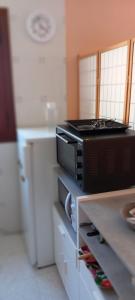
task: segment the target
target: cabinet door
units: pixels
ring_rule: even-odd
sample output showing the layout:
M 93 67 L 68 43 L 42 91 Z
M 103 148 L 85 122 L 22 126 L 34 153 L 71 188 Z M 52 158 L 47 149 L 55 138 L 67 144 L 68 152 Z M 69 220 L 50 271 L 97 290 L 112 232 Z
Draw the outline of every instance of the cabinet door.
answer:
M 95 300 L 93 296 L 91 295 L 87 288 L 85 284 L 80 277 L 79 288 L 79 300 Z
M 97 88 L 97 56 L 96 54 L 91 56 L 79 59 L 79 96 L 80 104 L 79 102 L 80 110 L 80 118 L 82 119 L 95 118 L 96 116 L 96 108 Z
M 78 300 L 79 295 L 78 290 L 78 285 L 79 275 L 77 265 L 77 252 L 74 244 L 69 235 L 67 231 L 65 232 L 64 241 L 64 254 L 66 266 L 66 275 L 65 280 L 66 278 L 66 284 L 68 293 L 70 300 Z
M 116 119 L 118 121 L 123 122 L 125 115 L 126 101 L 127 85 L 128 63 L 128 54 L 129 48 L 128 44 L 124 45 L 101 53 L 101 61 L 100 84 L 100 97 L 99 101 L 100 105 L 99 112 L 99 117 Z
M 54 244 L 55 258 L 55 262 L 57 266 L 59 273 L 64 284 L 65 286 L 65 279 L 66 265 L 64 257 L 64 249 L 63 245 L 64 243 L 63 241 L 65 232 L 65 228 L 64 228 L 60 218 L 55 209 L 53 210 L 54 224 Z
M 89 269 L 87 267 L 85 262 L 81 260 L 80 263 L 80 288 L 81 292 L 79 293 L 82 293 L 82 291 L 85 287 L 86 293 L 87 294 L 89 294 L 89 299 L 91 300 L 91 296 L 93 300 L 104 300 L 104 296 L 101 289 L 98 287 L 93 278 L 93 276 Z M 82 289 L 81 287 L 82 285 Z M 111 295 L 110 296 L 111 298 Z M 81 300 L 81 297 L 80 299 Z M 83 300 L 83 297 L 82 299 Z
M 36 255 L 35 243 L 34 234 L 34 225 L 33 227 L 34 222 L 33 205 L 32 206 L 31 191 L 30 182 L 25 178 L 21 175 L 20 176 L 21 195 L 21 206 L 22 220 L 23 232 L 26 246 L 29 258 L 30 261 L 33 266 L 37 264 Z
M 76 249 L 60 217 L 55 208 L 54 209 L 54 225 L 55 245 L 55 261 L 57 266 L 65 288 L 70 300 L 77 300 L 79 299 L 78 288 L 78 270 L 76 264 Z
M 0 10 L 0 108 L 0 141 L 6 142 L 9 141 L 15 141 L 16 139 L 15 119 L 14 108 L 13 90 L 12 81 L 11 63 L 10 56 L 9 31 L 8 33 L 8 19 L 7 10 L 2 8 Z

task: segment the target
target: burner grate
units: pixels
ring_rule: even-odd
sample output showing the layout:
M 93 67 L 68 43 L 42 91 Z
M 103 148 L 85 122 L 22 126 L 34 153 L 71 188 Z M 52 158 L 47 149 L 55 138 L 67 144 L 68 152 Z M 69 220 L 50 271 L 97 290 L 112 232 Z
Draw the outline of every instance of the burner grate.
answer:
M 82 120 L 68 120 L 66 121 L 69 126 L 70 126 L 81 133 L 82 132 L 93 133 L 106 132 L 110 133 L 124 131 L 128 128 L 128 125 L 123 124 L 110 119 L 84 119 Z

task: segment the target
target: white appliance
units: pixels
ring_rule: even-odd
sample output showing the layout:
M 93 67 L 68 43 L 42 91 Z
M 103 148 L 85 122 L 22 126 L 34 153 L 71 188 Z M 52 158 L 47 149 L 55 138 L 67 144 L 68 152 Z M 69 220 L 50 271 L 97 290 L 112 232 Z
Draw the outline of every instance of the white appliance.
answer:
M 21 198 L 22 216 L 22 221 L 25 241 L 29 258 L 32 265 L 37 267 L 41 267 L 53 264 L 54 263 L 53 242 L 53 232 L 52 209 L 53 204 L 57 199 L 57 188 L 54 173 L 54 167 L 56 164 L 56 150 L 55 129 L 39 128 L 28 129 L 19 129 L 18 134 L 19 164 L 21 188 L 22 200 Z
M 62 171 L 58 177 L 58 200 L 62 206 L 65 212 L 65 214 L 70 223 L 73 228 L 76 233 L 77 231 L 77 197 L 80 197 L 86 195 L 76 184 L 72 178 L 67 174 Z M 82 210 L 80 210 L 79 214 L 80 224 L 85 222 L 86 224 L 86 216 Z M 88 222 L 89 224 L 89 219 Z

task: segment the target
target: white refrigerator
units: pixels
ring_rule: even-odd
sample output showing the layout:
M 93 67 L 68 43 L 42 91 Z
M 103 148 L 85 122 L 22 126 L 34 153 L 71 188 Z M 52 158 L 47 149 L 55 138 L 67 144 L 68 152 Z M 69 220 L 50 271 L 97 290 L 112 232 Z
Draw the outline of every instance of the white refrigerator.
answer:
M 38 268 L 50 265 L 54 263 L 53 229 L 52 210 L 53 203 L 57 200 L 57 182 L 54 173 L 54 168 L 56 165 L 56 146 L 55 131 L 54 129 L 40 128 L 18 129 L 18 152 L 19 160 L 18 158 L 21 188 L 21 199 L 22 221 L 22 225 L 27 252 L 32 265 Z

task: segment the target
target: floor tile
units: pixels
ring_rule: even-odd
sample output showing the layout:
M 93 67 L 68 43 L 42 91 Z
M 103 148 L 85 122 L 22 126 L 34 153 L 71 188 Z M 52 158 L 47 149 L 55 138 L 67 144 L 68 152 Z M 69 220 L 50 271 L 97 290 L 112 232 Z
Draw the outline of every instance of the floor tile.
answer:
M 49 267 L 38 270 L 33 269 L 30 265 L 28 261 L 23 242 L 21 235 L 0 235 L 0 300 L 68 300 L 60 278 L 55 265 L 50 267 Z

